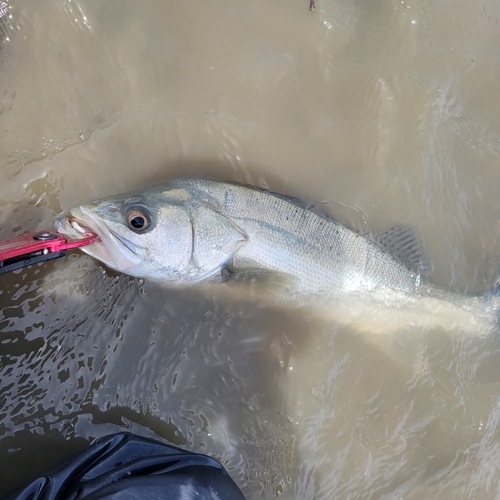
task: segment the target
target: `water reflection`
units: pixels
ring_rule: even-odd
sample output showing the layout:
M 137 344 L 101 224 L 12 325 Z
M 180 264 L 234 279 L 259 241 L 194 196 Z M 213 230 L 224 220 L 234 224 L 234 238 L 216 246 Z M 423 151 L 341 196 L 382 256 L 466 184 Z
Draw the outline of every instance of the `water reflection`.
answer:
M 217 457 L 245 484 L 265 486 L 282 479 L 294 456 L 293 423 L 288 413 L 286 399 L 278 390 L 286 369 L 290 334 L 303 335 L 310 327 L 309 323 L 261 305 L 226 304 L 191 291 L 173 292 L 161 289 L 158 285 L 104 272 L 87 258 L 76 254 L 71 263 L 37 280 L 36 272 L 10 277 L 11 284 L 4 292 L 4 301 L 12 306 L 4 309 L 3 371 L 2 376 L 3 395 L 2 424 L 4 434 L 12 436 L 29 428 L 31 432 L 45 434 L 56 430 L 67 438 L 100 436 L 117 426 L 135 427 L 139 423 L 170 442 L 209 452 Z M 271 467 L 261 471 L 257 464 L 268 462 Z M 21 317 L 13 316 L 21 308 Z

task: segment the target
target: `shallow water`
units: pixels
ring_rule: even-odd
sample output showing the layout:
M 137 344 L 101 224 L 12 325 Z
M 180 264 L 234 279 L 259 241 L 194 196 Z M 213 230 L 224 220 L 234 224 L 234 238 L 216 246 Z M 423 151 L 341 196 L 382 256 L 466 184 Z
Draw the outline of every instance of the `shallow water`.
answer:
M 51 226 L 56 216 L 79 202 L 183 176 L 199 175 L 249 183 L 306 199 L 357 230 L 376 232 L 404 222 L 420 232 L 435 282 L 448 289 L 476 291 L 492 286 L 500 239 L 499 169 L 500 119 L 498 43 L 500 8 L 497 2 L 336 1 L 319 0 L 313 13 L 305 0 L 184 2 L 109 0 L 105 1 L 0 1 L 1 127 L 0 239 Z M 113 273 L 76 251 L 67 258 L 1 277 L 0 402 L 0 495 L 97 437 L 124 428 L 217 457 L 249 498 L 381 499 L 462 498 L 500 498 L 500 343 L 497 336 L 410 328 L 388 333 L 381 341 L 327 321 L 306 308 L 290 311 L 270 302 L 231 297 L 224 285 L 178 291 Z

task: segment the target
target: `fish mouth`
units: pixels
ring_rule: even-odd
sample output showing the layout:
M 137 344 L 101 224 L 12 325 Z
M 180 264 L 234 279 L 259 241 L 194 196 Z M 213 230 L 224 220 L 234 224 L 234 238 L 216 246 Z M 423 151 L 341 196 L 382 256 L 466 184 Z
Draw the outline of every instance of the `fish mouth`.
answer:
M 139 260 L 137 256 L 132 250 L 131 245 L 124 241 L 91 213 L 91 212 L 82 206 L 77 208 L 71 209 L 68 215 L 57 220 L 55 225 L 58 231 L 73 239 L 81 239 L 88 236 L 90 232 L 99 235 L 99 241 L 87 246 L 82 246 L 81 250 L 90 256 L 99 260 L 112 269 L 119 271 L 127 270 L 136 265 Z
M 89 226 L 83 221 L 72 216 L 68 216 L 66 219 L 69 225 L 76 231 L 81 234 L 82 238 L 77 239 L 82 239 L 89 236 L 93 234 L 99 234 Z

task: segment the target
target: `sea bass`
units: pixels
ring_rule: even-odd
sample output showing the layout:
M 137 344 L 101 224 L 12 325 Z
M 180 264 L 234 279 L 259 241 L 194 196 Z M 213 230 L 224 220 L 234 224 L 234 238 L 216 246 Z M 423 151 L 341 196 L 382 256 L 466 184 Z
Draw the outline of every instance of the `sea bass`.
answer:
M 237 184 L 200 179 L 180 179 L 165 185 L 138 192 L 109 197 L 72 209 L 68 216 L 59 219 L 56 224 L 57 230 L 75 239 L 89 228 L 100 236 L 101 241 L 82 250 L 113 269 L 137 277 L 158 279 L 175 285 L 195 283 L 221 276 L 225 279 L 250 277 L 271 290 L 274 296 L 288 303 L 317 306 L 328 310 L 339 321 L 372 331 L 410 325 L 464 329 L 483 333 L 497 322 L 497 296 L 493 293 L 470 296 L 442 290 L 426 282 L 422 272 L 425 266 L 418 241 L 407 226 L 396 227 L 377 237 L 364 237 L 293 198 Z

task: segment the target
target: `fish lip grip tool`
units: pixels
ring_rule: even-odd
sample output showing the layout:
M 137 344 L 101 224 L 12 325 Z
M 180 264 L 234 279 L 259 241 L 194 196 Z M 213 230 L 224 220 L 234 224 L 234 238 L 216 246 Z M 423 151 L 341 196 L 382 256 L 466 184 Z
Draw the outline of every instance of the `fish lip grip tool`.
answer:
M 0 275 L 12 271 L 38 263 L 59 258 L 65 255 L 68 250 L 93 244 L 101 240 L 97 234 L 90 232 L 84 233 L 83 238 L 71 240 L 62 234 L 54 231 L 38 231 L 40 232 L 29 233 L 10 239 L 0 242 Z

